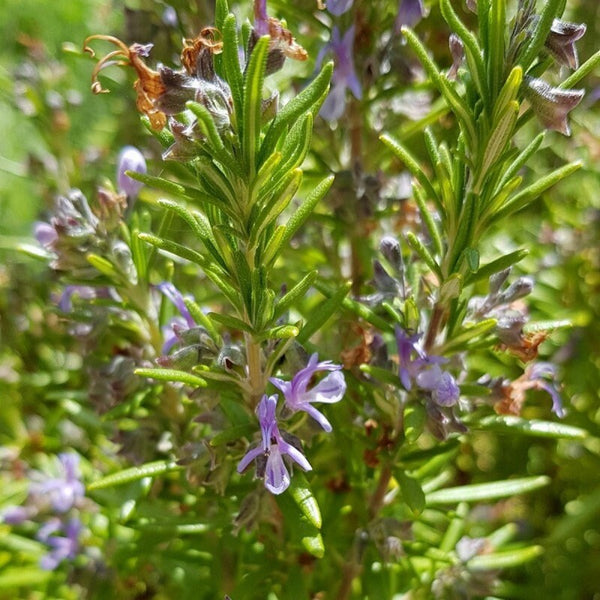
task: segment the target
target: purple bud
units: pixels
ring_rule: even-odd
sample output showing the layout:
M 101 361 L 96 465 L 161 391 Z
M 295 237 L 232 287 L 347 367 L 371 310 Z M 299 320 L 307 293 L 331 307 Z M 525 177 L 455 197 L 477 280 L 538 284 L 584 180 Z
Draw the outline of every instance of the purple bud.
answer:
M 119 154 L 117 172 L 117 182 L 119 191 L 130 197 L 134 198 L 138 195 L 139 191 L 144 184 L 133 179 L 126 174 L 126 171 L 130 171 L 145 174 L 147 170 L 146 166 L 146 162 L 143 156 L 139 150 L 132 146 L 125 146 Z
M 37 222 L 34 227 L 34 235 L 38 242 L 43 246 L 49 249 L 51 249 L 53 245 L 56 241 L 58 239 L 58 235 L 54 227 L 53 227 L 47 223 L 41 222 Z

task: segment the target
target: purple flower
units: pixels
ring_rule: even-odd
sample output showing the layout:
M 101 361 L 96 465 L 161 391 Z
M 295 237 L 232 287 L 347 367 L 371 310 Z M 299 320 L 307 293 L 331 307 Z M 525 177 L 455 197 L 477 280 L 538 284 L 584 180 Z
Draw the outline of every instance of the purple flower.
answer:
M 312 469 L 311 465 L 300 451 L 292 445 L 284 440 L 279 430 L 275 414 L 278 396 L 276 394 L 269 397 L 265 394 L 257 407 L 256 412 L 260 424 L 262 439 L 260 444 L 246 453 L 237 466 L 238 473 L 243 472 L 252 461 L 263 457 L 266 458 L 266 465 L 264 469 L 264 479 L 265 487 L 274 494 L 280 494 L 286 490 L 290 483 L 290 476 L 282 457 L 286 455 L 299 465 L 303 470 L 307 471 Z
M 83 483 L 80 480 L 79 467 L 79 456 L 74 453 L 62 453 L 58 456 L 62 473 L 59 477 L 46 480 L 42 482 L 33 484 L 31 491 L 33 495 L 49 502 L 54 510 L 59 513 L 65 513 L 78 503 L 84 496 L 85 490 Z
M 61 529 L 61 522 L 57 519 L 53 519 L 41 527 L 36 537 L 42 542 L 50 546 L 51 550 L 40 559 L 40 567 L 45 570 L 53 570 L 65 559 L 74 559 L 79 550 L 79 537 L 82 527 L 79 519 L 71 519 L 64 527 L 65 536 L 57 536 L 51 535 Z
M 346 12 L 352 7 L 354 0 L 328 0 L 326 4 L 327 10 L 332 14 L 336 16 L 340 16 Z
M 409 392 L 412 388 L 412 381 L 418 373 L 421 363 L 426 357 L 424 352 L 418 344 L 421 334 L 414 334 L 410 336 L 397 324 L 395 331 L 399 357 L 399 377 L 404 388 Z M 416 358 L 411 357 L 415 354 Z
M 38 242 L 47 249 L 52 251 L 54 244 L 58 240 L 58 235 L 55 228 L 51 225 L 47 223 L 43 222 L 37 222 L 34 227 L 34 235 Z
M 33 512 L 30 508 L 21 506 L 10 506 L 3 512 L 1 516 L 2 522 L 11 525 L 20 525 L 25 521 L 31 516 Z
M 358 99 L 362 99 L 362 91 L 360 82 L 355 71 L 353 53 L 355 27 L 353 24 L 342 37 L 338 28 L 334 26 L 331 39 L 319 52 L 316 62 L 316 68 L 319 68 L 326 54 L 330 52 L 334 55 L 335 67 L 332 79 L 330 92 L 320 111 L 321 116 L 327 120 L 335 120 L 341 117 L 345 109 L 346 88 L 350 89 L 354 96 Z
M 416 378 L 417 385 L 421 388 L 430 391 L 433 399 L 438 405 L 447 407 L 452 406 L 457 403 L 460 393 L 459 388 L 453 376 L 449 372 L 444 371 L 439 367 L 439 359 L 430 366 L 420 371 Z
M 117 170 L 117 181 L 119 192 L 124 193 L 128 196 L 132 197 L 136 197 L 143 184 L 127 175 L 125 171 L 129 171 L 146 174 L 146 162 L 144 157 L 138 149 L 132 146 L 125 146 L 119 154 Z
M 335 403 L 341 400 L 346 390 L 346 385 L 344 377 L 340 371 L 342 367 L 329 361 L 318 362 L 318 356 L 315 352 L 310 358 L 307 366 L 296 373 L 290 382 L 273 377 L 269 380 L 283 393 L 287 408 L 294 412 L 301 410 L 307 412 L 327 433 L 332 430 L 331 424 L 321 412 L 314 407 L 311 403 Z M 319 371 L 333 371 L 309 390 L 308 386 L 314 374 Z
M 425 15 L 425 11 L 422 0 L 400 0 L 397 16 L 395 22 L 395 29 L 396 33 L 400 32 L 402 26 L 414 27 Z
M 165 281 L 156 286 L 174 305 L 179 312 L 182 318 L 176 316 L 165 328 L 165 340 L 162 350 L 163 354 L 167 354 L 179 338 L 178 334 L 183 330 L 196 327 L 197 325 L 186 305 L 183 296 L 179 290 L 170 282 Z
M 420 388 L 429 392 L 435 403 L 443 407 L 453 406 L 458 400 L 460 391 L 455 379 L 449 372 L 442 370 L 440 365 L 448 361 L 443 357 L 427 354 L 418 343 L 422 334 L 408 335 L 398 324 L 395 329 L 399 360 L 399 377 L 403 386 L 407 391 L 411 390 L 414 382 Z
M 58 301 L 58 308 L 65 313 L 71 312 L 72 308 L 72 297 L 75 295 L 84 300 L 91 300 L 96 298 L 98 294 L 97 288 L 89 286 L 79 285 L 67 285 L 64 289 Z
M 526 372 L 528 378 L 532 383 L 534 388 L 545 391 L 552 397 L 552 411 L 558 418 L 563 418 L 566 413 L 562 403 L 562 400 L 555 382 L 556 376 L 556 368 L 552 363 L 546 362 L 539 362 L 528 368 Z

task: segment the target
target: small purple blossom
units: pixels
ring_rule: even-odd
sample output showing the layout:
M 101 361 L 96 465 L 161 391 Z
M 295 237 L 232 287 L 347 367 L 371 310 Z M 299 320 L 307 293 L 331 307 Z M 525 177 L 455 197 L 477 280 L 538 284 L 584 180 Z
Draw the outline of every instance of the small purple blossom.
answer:
M 54 243 L 58 240 L 58 235 L 55 228 L 51 225 L 47 223 L 43 222 L 37 222 L 34 227 L 34 235 L 37 241 L 48 250 L 52 250 Z
M 395 22 L 395 29 L 396 33 L 400 32 L 402 26 L 414 27 L 425 15 L 425 11 L 422 0 L 400 0 L 397 16 Z
M 261 443 L 256 447 L 248 451 L 240 461 L 237 467 L 238 474 L 243 472 L 252 461 L 266 456 L 266 465 L 264 471 L 264 479 L 265 487 L 274 494 L 282 494 L 290 484 L 290 476 L 282 457 L 286 455 L 299 465 L 303 470 L 308 471 L 312 469 L 311 465 L 301 452 L 292 445 L 284 440 L 279 430 L 276 417 L 276 410 L 278 397 L 276 394 L 271 396 L 264 395 L 256 410 L 261 430 Z
M 32 516 L 32 511 L 29 507 L 19 506 L 10 506 L 2 513 L 1 518 L 2 522 L 11 525 L 20 525 L 25 521 Z
M 40 528 L 36 536 L 38 540 L 50 546 L 51 550 L 40 559 L 40 567 L 45 570 L 54 570 L 64 559 L 73 559 L 79 551 L 79 537 L 82 527 L 81 522 L 77 519 L 72 519 L 64 525 L 64 530 L 65 536 L 60 536 L 52 535 L 61 529 L 61 522 L 57 519 L 52 519 Z
M 399 377 L 404 388 L 409 392 L 412 388 L 412 381 L 418 373 L 421 364 L 426 356 L 424 352 L 418 344 L 422 334 L 414 334 L 410 336 L 400 327 L 397 325 L 395 329 L 396 340 L 398 348 L 399 360 Z M 417 358 L 412 358 L 414 353 Z
M 165 281 L 156 286 L 174 305 L 180 313 L 181 317 L 175 317 L 165 328 L 164 334 L 165 340 L 162 350 L 163 354 L 167 354 L 177 341 L 182 330 L 191 329 L 197 326 L 197 325 L 186 305 L 183 296 L 179 290 L 170 282 Z
M 421 348 L 419 342 L 421 334 L 408 335 L 398 324 L 395 329 L 399 360 L 399 377 L 403 386 L 407 391 L 411 390 L 414 382 L 419 388 L 430 392 L 435 403 L 443 407 L 449 407 L 455 405 L 460 395 L 460 391 L 455 379 L 449 372 L 443 370 L 439 365 L 448 361 L 444 357 L 429 355 Z
M 34 483 L 31 490 L 32 494 L 50 503 L 54 511 L 61 513 L 65 513 L 77 504 L 85 496 L 85 489 L 83 484 L 80 480 L 79 468 L 79 456 L 74 453 L 62 453 L 58 456 L 60 463 L 61 475 L 56 478 L 51 478 L 39 483 Z
M 552 397 L 552 411 L 558 418 L 563 418 L 566 414 L 558 388 L 555 381 L 556 377 L 556 368 L 552 363 L 546 362 L 539 362 L 528 368 L 526 372 L 528 378 L 536 389 L 545 391 Z
M 348 11 L 352 7 L 354 0 L 327 0 L 326 6 L 328 11 L 335 16 L 339 16 L 343 14 Z
M 290 382 L 273 377 L 270 378 L 271 383 L 277 387 L 284 395 L 286 407 L 292 411 L 305 411 L 327 432 L 332 431 L 332 426 L 325 416 L 311 404 L 316 403 L 336 403 L 342 399 L 346 390 L 346 385 L 344 377 L 340 371 L 342 367 L 329 361 L 318 362 L 318 356 L 315 352 L 310 358 L 307 366 L 296 373 Z M 332 371 L 311 389 L 307 389 L 312 377 L 319 371 Z
M 143 184 L 127 175 L 125 171 L 130 171 L 145 174 L 147 169 L 145 158 L 138 149 L 132 146 L 125 146 L 119 154 L 117 170 L 117 181 L 119 192 L 124 193 L 128 196 L 133 198 L 137 196 Z
M 346 101 L 346 89 L 350 89 L 356 99 L 362 99 L 362 88 L 354 67 L 353 52 L 355 29 L 354 24 L 342 36 L 337 26 L 333 27 L 331 40 L 320 50 L 316 62 L 316 68 L 319 69 L 326 54 L 333 53 L 335 62 L 335 67 L 332 79 L 330 92 L 320 111 L 321 116 L 327 120 L 338 120 L 344 112 Z
M 453 376 L 449 372 L 441 370 L 437 360 L 427 368 L 421 370 L 416 377 L 416 382 L 419 387 L 431 392 L 433 400 L 439 405 L 445 407 L 453 406 L 458 400 L 460 393 L 459 388 Z

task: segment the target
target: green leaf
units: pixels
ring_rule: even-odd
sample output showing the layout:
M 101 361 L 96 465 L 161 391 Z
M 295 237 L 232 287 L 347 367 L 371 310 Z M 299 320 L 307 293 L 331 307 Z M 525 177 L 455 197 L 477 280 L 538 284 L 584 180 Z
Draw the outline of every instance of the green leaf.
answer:
M 393 331 L 393 324 L 384 319 L 378 315 L 372 310 L 363 304 L 347 297 L 342 300 L 342 307 L 347 310 L 355 314 L 380 330 L 389 332 Z M 326 296 L 330 297 L 334 294 L 334 290 L 322 281 L 316 280 L 314 283 L 316 289 L 317 289 Z
M 564 166 L 541 178 L 511 198 L 505 204 L 493 217 L 494 221 L 502 219 L 523 208 L 528 204 L 539 197 L 543 192 L 579 169 L 583 163 L 579 161 L 575 161 Z
M 310 317 L 307 322 L 301 330 L 297 338 L 298 342 L 302 344 L 308 341 L 312 335 L 322 327 L 326 322 L 339 308 L 343 300 L 350 290 L 351 286 L 351 282 L 347 282 L 338 289 L 330 298 L 323 302 L 311 312 Z
M 322 518 L 318 503 L 312 492 L 312 490 L 303 473 L 299 472 L 295 472 L 288 489 L 291 496 L 301 512 L 314 527 L 320 529 L 322 525 Z
M 488 35 L 485 53 L 488 59 L 487 71 L 489 75 L 490 83 L 490 89 L 492 98 L 497 94 L 501 84 L 501 79 L 505 71 L 505 46 L 506 24 L 506 0 L 492 0 L 488 15 Z
M 450 27 L 464 43 L 465 55 L 469 68 L 470 73 L 481 96 L 485 103 L 488 104 L 489 92 L 487 86 L 486 73 L 481 49 L 480 49 L 475 35 L 470 31 L 466 27 L 458 17 L 451 4 L 450 0 L 440 0 L 440 7 L 442 15 Z M 504 28 L 501 33 L 504 34 Z
M 277 339 L 281 340 L 285 339 L 294 338 L 298 336 L 300 330 L 297 326 L 291 325 L 282 325 L 275 327 L 271 328 L 265 331 L 256 337 L 257 341 L 264 341 L 268 339 Z
M 211 312 L 207 314 L 211 319 L 227 327 L 232 330 L 244 331 L 248 333 L 254 333 L 252 327 L 248 324 L 241 320 L 228 314 Z
M 404 146 L 387 134 L 380 135 L 381 141 L 394 153 L 397 158 L 403 162 L 406 167 L 413 175 L 426 192 L 427 196 L 437 204 L 441 202 L 430 181 L 430 180 L 421 168 L 416 160 Z
M 185 259 L 199 265 L 204 268 L 208 265 L 207 260 L 202 255 L 186 246 L 146 233 L 139 233 L 137 238 L 153 246 Z
M 595 70 L 600 63 L 600 50 L 593 55 L 575 71 L 568 77 L 560 83 L 558 87 L 562 89 L 570 89 Z
M 195 388 L 200 387 L 206 387 L 207 383 L 205 380 L 197 376 L 186 372 L 173 369 L 153 368 L 138 368 L 134 370 L 135 374 L 141 377 L 146 377 L 160 381 L 175 382 L 180 382 Z
M 318 275 L 318 271 L 315 270 L 310 272 L 281 298 L 277 303 L 274 310 L 273 318 L 277 319 L 285 312 L 295 303 L 303 297 L 311 286 L 312 286 Z
M 171 460 L 161 460 L 134 467 L 120 471 L 102 478 L 92 483 L 87 486 L 87 491 L 93 491 L 115 486 L 121 485 L 148 477 L 153 478 L 171 472 L 182 470 L 184 467 Z
M 542 49 L 550 31 L 554 18 L 560 15 L 557 14 L 562 0 L 546 0 L 542 5 L 541 13 L 533 29 L 533 35 L 529 36 L 529 41 L 521 55 L 517 57 L 517 61 L 522 67 L 525 74 Z
M 260 38 L 254 47 L 248 64 L 246 68 L 243 100 L 244 120 L 242 143 L 242 150 L 253 177 L 259 167 L 256 157 L 258 152 L 261 127 L 262 105 L 262 92 L 265 75 L 266 63 L 270 40 L 268 35 Z
M 476 502 L 511 496 L 536 490 L 546 486 L 550 483 L 550 479 L 546 476 L 537 476 L 479 484 L 469 485 L 451 488 L 442 489 L 429 493 L 426 498 L 428 506 L 438 504 L 452 504 L 460 502 Z
M 560 329 L 568 329 L 573 327 L 572 321 L 565 319 L 566 320 L 561 320 L 541 321 L 531 322 L 524 325 L 523 329 L 525 333 L 534 333 L 542 331 L 545 332 L 551 332 Z
M 250 238 L 250 244 L 254 246 L 265 228 L 276 220 L 289 204 L 297 191 L 301 183 L 303 174 L 301 169 L 296 168 L 287 175 L 279 189 L 275 190 L 272 198 L 252 221 L 252 228 Z
M 474 430 L 478 429 L 510 434 L 525 435 L 530 435 L 536 437 L 546 438 L 579 440 L 584 439 L 590 434 L 584 429 L 560 423 L 540 420 L 530 420 L 515 416 L 490 416 L 479 420 L 469 421 L 469 427 Z
M 182 185 L 174 182 L 167 179 L 133 171 L 126 171 L 127 176 L 133 179 L 141 182 L 153 188 L 164 192 L 176 197 L 182 198 L 186 198 L 186 188 Z
M 221 337 L 211 321 L 198 305 L 192 300 L 188 298 L 184 298 L 184 302 L 195 322 L 199 324 L 205 328 L 212 339 L 219 346 L 221 342 Z
M 318 203 L 326 194 L 330 188 L 334 180 L 334 176 L 329 176 L 320 182 L 306 198 L 292 215 L 286 226 L 285 231 L 277 248 L 271 251 L 276 257 L 280 248 L 288 244 L 296 232 L 303 224 L 312 212 Z
M 240 65 L 238 52 L 239 44 L 236 19 L 233 14 L 229 14 L 225 19 L 222 30 L 223 40 L 222 64 L 226 79 L 231 89 L 234 106 L 234 112 L 238 121 L 236 125 L 241 140 L 243 133 L 242 129 L 244 125 L 241 123 L 243 112 L 243 77 Z
M 333 73 L 333 62 L 329 62 L 324 65 L 321 71 L 313 81 L 301 92 L 296 96 L 281 109 L 272 123 L 263 141 L 261 148 L 261 164 L 272 153 L 280 137 L 289 126 L 296 122 L 301 115 L 309 111 L 316 115 L 329 87 L 330 80 Z
M 31 590 L 32 587 L 40 585 L 47 581 L 53 574 L 51 571 L 44 571 L 36 566 L 31 567 L 7 567 L 0 572 L 0 589 L 21 588 L 25 588 Z M 11 594 L 11 597 L 17 598 Z
M 518 173 L 527 162 L 537 151 L 541 146 L 545 137 L 545 131 L 536 136 L 518 155 L 505 171 L 502 176 L 495 190 L 494 195 L 498 194 L 501 189 Z
M 489 318 L 474 324 L 465 325 L 464 328 L 452 336 L 438 351 L 442 355 L 456 352 L 469 342 L 486 334 L 495 329 L 497 322 L 496 318 Z
M 401 490 L 403 498 L 415 516 L 421 514 L 425 507 L 426 502 L 425 495 L 421 486 L 416 478 L 397 468 L 394 472 L 394 477 L 397 480 Z
M 473 187 L 475 193 L 480 193 L 486 177 L 491 169 L 496 166 L 507 145 L 512 138 L 519 111 L 519 105 L 517 101 L 511 101 L 506 108 L 504 112 L 498 119 L 488 138 L 479 170 L 479 176 Z
M 411 231 L 406 234 L 406 240 L 411 248 L 414 250 L 436 276 L 439 281 L 443 281 L 442 270 L 428 250 L 424 245 Z
M 519 262 L 529 254 L 529 250 L 525 249 L 519 249 L 492 261 L 483 266 L 475 273 L 468 276 L 465 285 L 471 284 L 481 280 L 489 278 L 490 276 L 503 270 Z
M 122 276 L 121 274 L 110 261 L 103 257 L 96 254 L 88 254 L 86 257 L 87 260 L 97 271 L 113 280 L 119 280 Z
M 500 117 L 511 103 L 517 100 L 518 93 L 522 82 L 523 72 L 520 66 L 515 66 L 511 71 L 506 81 L 499 94 L 494 107 L 492 122 L 497 123 Z
M 522 565 L 536 559 L 543 554 L 544 550 L 542 546 L 536 545 L 517 549 L 479 555 L 470 559 L 467 564 L 470 571 L 492 571 Z
M 467 143 L 472 150 L 476 144 L 477 136 L 473 116 L 467 104 L 458 94 L 448 81 L 443 77 L 434 61 L 430 58 L 426 50 L 416 35 L 410 28 L 403 26 L 401 30 L 410 46 L 413 50 L 421 62 L 425 70 L 433 82 L 444 97 L 459 121 L 464 132 Z
M 216 160 L 221 163 L 234 174 L 241 176 L 242 172 L 239 163 L 225 147 L 211 115 L 206 108 L 206 107 L 196 102 L 188 101 L 186 105 L 198 119 L 198 123 L 207 139 L 207 141 L 210 147 L 211 153 Z

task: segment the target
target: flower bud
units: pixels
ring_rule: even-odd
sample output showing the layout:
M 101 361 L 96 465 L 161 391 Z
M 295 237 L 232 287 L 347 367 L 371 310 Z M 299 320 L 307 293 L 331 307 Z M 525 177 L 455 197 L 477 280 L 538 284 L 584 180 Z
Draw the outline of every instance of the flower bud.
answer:
M 139 191 L 144 184 L 131 178 L 125 173 L 129 171 L 146 174 L 146 162 L 144 157 L 138 149 L 132 146 L 125 146 L 119 154 L 117 172 L 117 183 L 119 191 L 133 198 L 137 197 Z

